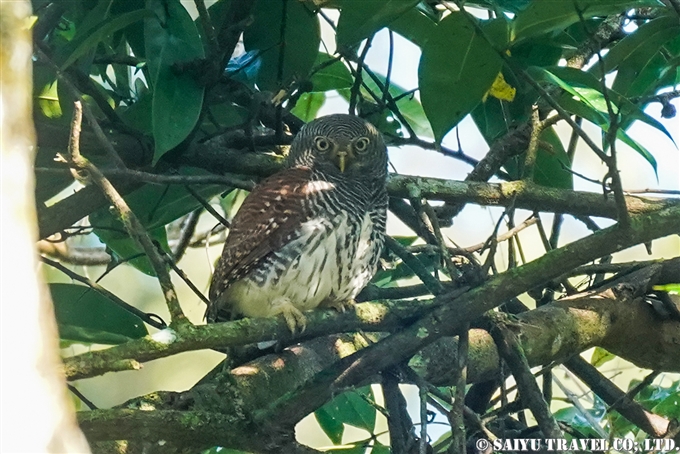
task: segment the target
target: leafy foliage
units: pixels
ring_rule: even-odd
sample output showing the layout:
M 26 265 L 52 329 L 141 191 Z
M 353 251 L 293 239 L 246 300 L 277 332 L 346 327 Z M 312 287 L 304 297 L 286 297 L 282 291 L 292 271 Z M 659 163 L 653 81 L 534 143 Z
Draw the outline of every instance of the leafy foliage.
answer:
M 56 2 L 36 0 L 34 91 L 38 144 L 36 197 L 41 213 L 41 231 L 62 232 L 62 238 L 78 235 L 110 256 L 105 274 L 123 263 L 148 276 L 157 277 L 144 248 L 131 239 L 119 212 L 87 192 L 92 179 L 67 167 L 69 124 L 73 111 L 73 85 L 128 169 L 122 169 L 87 122 L 80 142 L 81 153 L 106 174 L 163 255 L 181 257 L 187 247 L 207 247 L 224 239 L 211 214 L 230 219 L 246 195 L 242 190 L 278 168 L 294 133 L 328 107 L 341 106 L 371 121 L 383 134 L 389 147 L 408 145 L 414 162 L 425 147 L 475 166 L 470 181 L 526 180 L 527 186 L 569 191 L 575 187 L 574 144 L 580 140 L 577 127 L 570 143 L 557 133 L 566 120 L 596 128 L 601 135 L 593 140 L 602 167 L 590 169 L 606 193 L 617 190 L 612 181 L 612 153 L 637 152 L 656 173 L 658 153 L 635 141 L 629 130 L 640 123 L 661 140 L 672 142 L 673 136 L 647 106 L 661 101 L 666 119 L 675 115 L 669 99 L 657 95 L 680 85 L 680 22 L 676 11 L 657 0 L 486 1 L 451 2 L 408 0 L 219 0 L 198 14 L 204 2 L 99 0 Z M 387 251 L 370 289 L 378 295 L 427 295 L 434 290 L 413 283 L 425 276 L 440 281 L 443 293 L 475 285 L 505 262 L 509 269 L 526 260 L 519 237 L 512 236 L 507 257 L 498 256 L 499 229 L 507 219 L 508 230 L 515 225 L 515 194 L 503 194 L 511 202 L 482 247 L 441 249 L 436 230 L 453 222 L 446 210 L 463 208 L 434 193 L 432 206 L 424 205 L 421 188 L 411 185 L 398 199 L 409 213 L 390 207 L 417 236 L 394 237 L 414 262 Z M 93 289 L 81 285 L 50 284 L 61 340 L 89 344 L 121 344 L 149 335 L 142 319 Z M 390 453 L 379 425 L 378 411 L 385 414 L 369 386 L 346 389 L 312 413 L 333 446 L 328 452 Z M 574 404 L 553 413 L 572 438 L 645 437 L 639 426 L 612 410 L 603 397 L 593 396 L 585 410 Z M 668 385 L 648 384 L 635 398 L 645 409 L 669 420 L 680 418 L 680 380 Z M 464 118 L 470 118 L 490 149 L 482 163 L 449 145 Z M 490 400 L 477 416 L 528 432 L 526 419 Z M 588 284 L 574 284 L 561 277 L 527 293 L 540 304 L 549 303 L 555 294 L 584 290 Z M 546 250 L 557 246 L 562 216 L 555 207 L 541 205 L 534 209 L 556 215 L 552 232 L 546 232 L 540 218 L 533 217 Z M 396 59 L 407 40 L 414 50 L 412 87 L 402 81 Z M 447 418 L 444 433 L 430 446 L 441 453 L 456 441 Z M 596 368 L 615 360 L 617 356 L 598 346 L 591 362 Z M 531 139 L 516 132 L 531 129 L 535 111 L 542 131 Z M 348 426 L 366 431 L 368 438 L 348 443 Z M 379 48 L 388 68 L 376 70 L 370 58 Z M 677 293 L 679 284 L 666 284 L 654 289 Z M 192 285 L 200 292 L 206 289 L 208 277 Z M 466 419 L 469 438 L 480 436 Z M 246 452 L 214 447 L 205 452 Z M 578 217 L 592 229 L 593 221 L 579 212 Z M 592 282 L 601 282 L 602 273 L 592 273 Z M 536 156 L 526 156 L 533 139 Z M 101 272 L 87 263 L 86 274 Z M 475 193 L 475 203 L 491 195 Z M 439 393 L 453 394 L 454 388 L 441 388 Z M 497 301 L 496 305 L 512 306 L 513 301 Z M 404 315 L 404 329 L 414 320 Z M 482 275 L 467 276 L 467 267 Z M 215 174 L 228 174 L 217 184 Z M 289 367 L 282 359 L 275 368 Z
M 122 343 L 145 336 L 148 332 L 143 322 L 140 318 L 121 307 L 107 297 L 85 286 L 68 284 L 50 284 L 50 290 L 54 304 L 56 317 L 61 339 L 68 341 L 85 343 L 114 344 Z

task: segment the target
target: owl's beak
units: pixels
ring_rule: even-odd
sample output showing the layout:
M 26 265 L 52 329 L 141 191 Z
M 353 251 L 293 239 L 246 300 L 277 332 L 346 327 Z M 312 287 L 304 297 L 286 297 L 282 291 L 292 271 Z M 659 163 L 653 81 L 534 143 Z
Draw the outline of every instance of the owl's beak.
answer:
M 343 150 L 339 150 L 336 155 L 338 168 L 340 169 L 341 173 L 344 173 L 345 168 L 348 155 L 347 151 Z

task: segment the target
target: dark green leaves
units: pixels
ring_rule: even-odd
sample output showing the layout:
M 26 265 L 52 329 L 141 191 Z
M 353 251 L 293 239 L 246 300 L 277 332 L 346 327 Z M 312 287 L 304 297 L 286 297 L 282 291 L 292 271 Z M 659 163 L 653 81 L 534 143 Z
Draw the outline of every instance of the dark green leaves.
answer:
M 614 46 L 603 58 L 604 70 L 608 72 L 628 62 L 633 63 L 645 63 L 659 48 L 663 44 L 675 37 L 680 33 L 680 24 L 675 15 L 662 16 L 640 26 L 635 32 L 628 35 Z M 591 72 L 600 70 L 596 64 L 591 70 Z M 642 58 L 646 60 L 633 62 L 639 58 Z
M 295 0 L 259 0 L 253 9 L 254 21 L 244 32 L 244 45 L 247 51 L 257 51 L 260 66 L 257 75 L 257 84 L 260 89 L 274 91 L 289 83 L 294 79 L 298 80 L 306 77 L 312 68 L 317 57 L 320 40 L 320 28 L 317 16 L 302 2 Z M 281 40 L 281 31 L 283 27 L 283 40 Z
M 50 289 L 53 301 L 60 337 L 64 340 L 88 343 L 111 344 L 117 344 L 145 336 L 148 332 L 141 319 L 137 316 L 119 306 L 110 299 L 85 286 L 70 284 L 50 284 Z
M 150 10 L 142 9 L 123 14 L 104 22 L 94 29 L 92 33 L 80 39 L 77 38 L 76 47 L 66 60 L 61 66 L 62 71 L 68 67 L 79 58 L 98 45 L 100 41 L 133 23 L 148 17 L 153 17 L 154 13 Z
M 303 93 L 292 110 L 291 108 L 291 112 L 306 123 L 316 118 L 318 112 L 325 102 L 327 96 L 322 92 Z
M 436 24 L 432 19 L 427 16 L 418 9 L 414 8 L 409 10 L 405 13 L 389 24 L 389 28 L 395 32 L 421 47 L 424 45 L 429 38 Z
M 502 59 L 486 39 L 482 36 L 471 22 L 474 18 L 466 17 L 464 13 L 452 13 L 436 27 L 431 37 L 424 45 L 419 67 L 419 81 L 422 105 L 433 129 L 435 139 L 439 141 L 480 102 L 493 83 L 502 66 Z M 497 21 L 500 27 L 504 26 L 503 21 Z
M 168 253 L 169 251 L 165 229 L 166 224 L 200 207 L 200 203 L 183 185 L 174 185 L 166 186 L 149 184 L 125 196 L 125 200 L 147 230 L 152 238 Z M 90 216 L 90 222 L 94 228 L 94 233 L 122 260 L 133 258 L 129 263 L 148 275 L 156 275 L 143 250 L 129 237 L 125 230 L 123 224 L 111 210 L 105 208 L 94 212 Z M 200 185 L 193 190 L 204 198 L 209 198 L 227 189 L 220 185 Z M 205 171 L 185 167 L 183 173 L 187 175 L 206 174 Z
M 563 29 L 583 19 L 587 19 L 597 16 L 619 13 L 631 9 L 646 6 L 663 6 L 658 0 L 574 0 L 556 1 L 534 0 L 524 10 L 519 12 L 514 19 L 512 31 L 513 36 L 512 40 L 516 41 L 554 31 Z
M 537 78 L 549 81 L 567 92 L 559 98 L 559 102 L 567 111 L 586 119 L 599 126 L 605 132 L 609 131 L 611 123 L 605 97 L 601 91 L 602 87 L 595 77 L 589 74 L 572 68 L 560 67 L 553 67 L 548 69 L 540 68 L 531 68 L 531 73 Z M 628 100 L 612 90 L 607 90 L 608 95 L 614 111 L 621 116 L 621 124 L 628 125 L 634 120 L 640 120 L 659 130 L 672 140 L 670 135 L 663 125 L 646 114 Z M 616 137 L 632 148 L 648 161 L 656 173 L 656 161 L 652 154 L 626 133 L 624 128 L 618 128 Z
M 418 4 L 420 0 L 363 0 L 359 1 L 343 0 L 341 4 L 342 9 L 337 28 L 336 40 L 338 47 L 351 46 L 368 37 L 382 28 Z
M 313 91 L 318 92 L 322 92 L 332 90 L 339 90 L 349 88 L 352 86 L 354 80 L 349 70 L 341 60 L 336 59 L 325 53 L 319 52 L 315 63 L 315 67 L 321 68 L 312 75 L 311 80 L 313 87 Z
M 375 428 L 376 414 L 376 408 L 368 402 L 374 400 L 372 391 L 370 385 L 356 390 L 347 392 L 338 396 L 315 412 L 315 416 L 321 427 L 335 445 L 342 443 L 342 436 L 344 432 L 344 424 L 348 424 L 368 431 L 372 434 Z
M 680 24 L 677 20 L 677 16 L 673 15 L 663 16 L 643 25 L 636 31 L 619 42 L 604 58 L 605 70 L 610 71 L 617 68 L 617 75 L 611 88 L 625 96 L 632 97 L 641 96 L 653 93 L 657 85 L 669 70 L 674 70 L 676 66 L 667 61 L 669 55 L 674 54 L 665 49 L 666 44 L 680 36 Z
M 199 86 L 192 75 L 178 69 L 175 65 L 179 63 L 187 63 L 204 57 L 202 43 L 194 22 L 178 0 L 149 0 L 147 4 L 159 17 L 145 20 L 145 43 L 153 93 L 152 112 L 153 134 L 155 144 L 154 163 L 165 153 L 183 141 L 193 129 L 198 119 L 202 107 L 204 87 Z
M 539 143 L 534 164 L 532 181 L 537 184 L 542 186 L 565 189 L 573 189 L 573 175 L 570 171 L 571 166 L 571 162 L 557 134 L 552 127 L 544 130 L 539 137 Z M 526 152 L 512 158 L 503 165 L 513 179 L 523 179 L 527 171 L 525 168 Z

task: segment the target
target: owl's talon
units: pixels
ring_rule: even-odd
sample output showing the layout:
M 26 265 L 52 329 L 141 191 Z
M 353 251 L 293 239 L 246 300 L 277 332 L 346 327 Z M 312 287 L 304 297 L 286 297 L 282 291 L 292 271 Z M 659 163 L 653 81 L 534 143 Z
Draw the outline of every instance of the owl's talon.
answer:
M 349 299 L 351 300 L 342 301 L 338 301 L 330 303 L 328 303 L 324 306 L 326 306 L 333 309 L 337 311 L 337 312 L 344 313 L 349 309 L 353 308 L 355 304 L 355 300 Z
M 291 306 L 291 310 L 284 310 L 282 313 L 290 330 L 292 334 L 296 334 L 296 330 L 301 335 L 305 330 L 307 321 L 305 316 L 298 309 Z
M 306 324 L 307 320 L 303 313 L 297 308 L 296 308 L 290 300 L 286 298 L 277 298 L 272 302 L 272 306 L 276 314 L 282 314 L 292 334 L 296 334 L 296 330 L 300 334 L 304 332 L 306 328 Z

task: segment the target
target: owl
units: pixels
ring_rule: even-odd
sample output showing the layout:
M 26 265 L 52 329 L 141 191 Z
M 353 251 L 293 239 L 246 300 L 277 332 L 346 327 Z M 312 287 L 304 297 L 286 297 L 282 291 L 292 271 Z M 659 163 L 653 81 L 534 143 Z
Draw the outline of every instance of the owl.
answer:
M 223 251 L 212 278 L 206 319 L 211 322 L 244 316 L 249 317 L 269 317 L 282 314 L 292 333 L 304 331 L 306 320 L 303 312 L 320 307 L 330 307 L 343 311 L 350 305 L 376 272 L 384 240 L 388 198 L 386 190 L 387 166 L 387 150 L 380 132 L 371 124 L 356 116 L 337 114 L 319 118 L 305 125 L 293 141 L 284 169 L 258 184 L 245 200 L 233 220 Z

